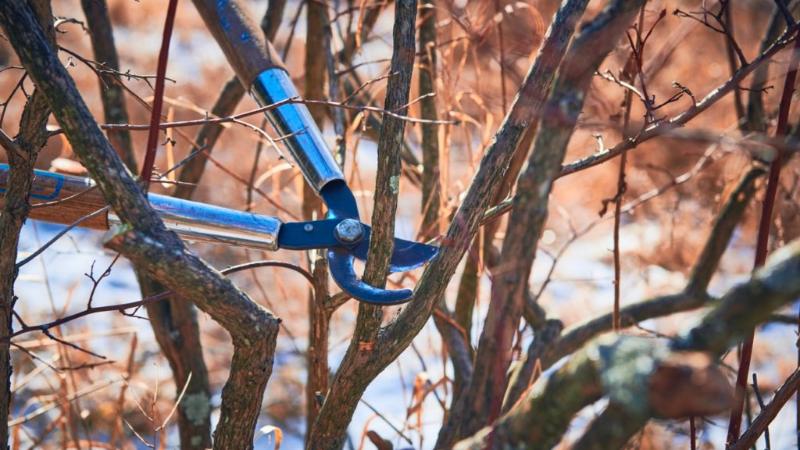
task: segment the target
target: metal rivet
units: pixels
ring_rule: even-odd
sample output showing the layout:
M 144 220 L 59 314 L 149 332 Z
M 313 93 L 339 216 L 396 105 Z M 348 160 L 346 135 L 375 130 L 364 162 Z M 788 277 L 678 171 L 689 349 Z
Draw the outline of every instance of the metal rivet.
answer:
M 314 228 L 312 224 L 305 224 L 303 228 L 305 230 L 303 231 L 309 232 L 313 231 Z
M 352 244 L 361 240 L 364 234 L 364 229 L 362 225 L 359 221 L 352 219 L 344 219 L 335 226 L 335 237 L 341 242 L 345 244 Z

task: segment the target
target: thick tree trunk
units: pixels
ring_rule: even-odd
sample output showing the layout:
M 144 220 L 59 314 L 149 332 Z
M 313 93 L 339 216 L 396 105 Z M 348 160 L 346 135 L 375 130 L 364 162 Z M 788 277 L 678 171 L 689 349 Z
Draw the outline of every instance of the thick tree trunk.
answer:
M 24 0 L 8 0 L 0 10 L 0 24 L 17 52 L 30 78 L 42 92 L 71 145 L 122 223 L 106 241 L 106 246 L 120 252 L 135 264 L 146 268 L 149 273 L 179 298 L 190 299 L 230 334 L 234 345 L 230 374 L 223 390 L 220 421 L 215 433 L 215 448 L 252 448 L 256 422 L 259 416 L 265 386 L 270 376 L 280 320 L 254 302 L 218 272 L 187 250 L 177 235 L 168 231 L 148 202 L 144 193 L 106 139 L 79 93 L 73 81 L 47 42 L 28 5 Z
M 104 64 L 110 70 L 118 71 L 120 67 L 106 0 L 80 0 L 86 18 L 95 58 L 97 62 Z M 130 122 L 125 103 L 124 93 L 119 77 L 111 73 L 101 72 L 100 86 L 106 124 L 125 124 Z M 127 130 L 115 130 L 106 132 L 112 146 L 117 152 L 131 171 L 135 173 L 137 164 L 130 134 Z
M 10 346 L 8 339 L 12 332 L 12 318 L 16 297 L 14 293 L 14 284 L 17 274 L 15 263 L 20 231 L 27 216 L 30 207 L 28 201 L 32 180 L 33 161 L 22 155 L 16 155 L 12 152 L 8 152 L 9 162 L 12 168 L 9 181 L 9 187 L 5 194 L 6 201 L 0 219 L 0 336 L 2 340 L 0 344 L 0 444 L 6 449 L 9 439 L 8 420 L 11 404 L 11 380 L 12 370 L 10 356 Z
M 371 378 L 359 372 L 360 364 L 378 354 L 380 349 L 375 344 L 383 315 L 381 307 L 361 303 L 359 306 L 356 327 L 345 357 L 338 370 L 329 395 L 326 399 L 307 444 L 308 449 L 340 449 L 346 436 L 346 430 L 361 394 Z M 372 221 L 373 230 L 370 242 L 369 255 L 362 279 L 373 287 L 385 287 L 389 261 L 393 250 L 394 222 L 399 192 L 401 161 L 400 155 L 404 142 L 405 121 L 385 115 L 383 119 L 378 147 L 378 164 Z M 401 0 L 396 2 L 393 36 L 393 53 L 390 70 L 393 76 L 389 79 L 384 109 L 406 115 L 415 56 L 415 34 L 416 0 Z
M 8 421 L 12 405 L 11 380 L 12 372 L 9 337 L 12 332 L 13 311 L 17 299 L 13 289 L 18 272 L 16 261 L 20 232 L 30 210 L 29 200 L 33 178 L 33 170 L 39 151 L 47 140 L 46 123 L 51 112 L 43 95 L 37 88 L 29 98 L 23 110 L 18 136 L 12 141 L 4 134 L 1 139 L 11 168 L 0 219 L 0 446 L 7 447 L 9 440 Z M 52 13 L 49 1 L 36 0 L 29 3 L 42 27 L 51 46 L 55 46 L 55 36 Z
M 196 321 L 194 307 L 188 302 L 171 299 L 166 299 L 156 303 L 150 303 L 146 307 L 155 337 L 171 368 L 176 388 L 176 396 L 186 387 L 177 415 L 177 420 L 182 450 L 201 450 L 211 446 L 210 399 L 207 370 L 203 359 L 199 328 Z M 120 66 L 114 41 L 112 27 L 105 0 L 81 0 L 96 60 L 112 70 L 118 70 Z M 113 74 L 103 73 L 99 81 L 106 123 L 124 124 L 129 122 L 124 94 L 119 77 Z M 137 171 L 136 159 L 129 130 L 120 129 L 106 132 L 110 142 L 132 173 Z M 143 298 L 161 293 L 166 289 L 142 270 L 135 269 Z M 242 93 L 236 98 L 225 99 L 235 105 L 244 93 L 238 81 L 234 80 Z M 193 190 L 194 184 L 181 184 L 178 189 L 189 187 Z M 175 195 L 184 198 L 188 196 Z

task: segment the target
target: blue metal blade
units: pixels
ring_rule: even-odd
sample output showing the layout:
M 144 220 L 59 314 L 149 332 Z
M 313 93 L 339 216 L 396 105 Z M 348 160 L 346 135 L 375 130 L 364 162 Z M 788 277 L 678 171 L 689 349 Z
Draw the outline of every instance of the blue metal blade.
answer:
M 302 250 L 329 248 L 343 245 L 339 241 L 335 239 L 334 232 L 335 227 L 342 219 L 328 219 L 324 220 L 301 222 L 291 222 L 282 224 L 278 235 L 278 246 L 283 249 Z
M 365 237 L 354 246 L 348 247 L 341 244 L 334 236 L 334 229 L 341 219 L 328 219 L 316 221 L 287 223 L 282 224 L 278 237 L 278 248 L 298 250 L 317 249 L 338 247 L 344 249 L 360 260 L 366 261 L 368 253 L 371 228 L 365 225 Z M 389 269 L 391 273 L 404 272 L 422 266 L 434 257 L 439 252 L 437 247 L 406 240 L 395 238 L 394 247 Z
M 390 273 L 404 272 L 412 270 L 425 264 L 436 256 L 439 250 L 438 247 L 397 238 L 395 238 L 392 256 L 389 269 Z M 365 226 L 366 230 L 365 234 L 365 238 L 354 247 L 348 250 L 359 260 L 366 261 L 369 247 L 369 239 L 371 235 L 371 227 Z
M 330 272 L 334 280 L 341 289 L 355 298 L 365 302 L 383 306 L 394 305 L 407 302 L 413 297 L 413 291 L 408 289 L 394 290 L 388 290 L 374 287 L 367 284 L 358 278 L 355 272 L 354 263 L 354 255 L 344 249 L 338 248 L 328 250 L 328 259 Z
M 423 265 L 432 259 L 438 252 L 438 248 L 433 246 L 395 238 L 394 243 L 394 249 L 390 263 L 389 271 L 392 273 L 408 271 Z M 348 218 L 359 219 L 357 204 L 353 195 L 345 183 L 336 181 L 326 185 L 319 193 L 329 209 L 328 217 L 341 219 Z M 365 237 L 354 246 L 347 247 L 349 251 L 359 260 L 366 261 L 368 252 L 371 230 L 369 226 L 364 225 L 365 229 Z
M 356 200 L 352 192 L 344 181 L 340 180 L 336 180 L 327 184 L 319 193 L 328 209 L 328 217 L 334 217 L 342 219 L 349 218 L 359 220 L 359 214 Z

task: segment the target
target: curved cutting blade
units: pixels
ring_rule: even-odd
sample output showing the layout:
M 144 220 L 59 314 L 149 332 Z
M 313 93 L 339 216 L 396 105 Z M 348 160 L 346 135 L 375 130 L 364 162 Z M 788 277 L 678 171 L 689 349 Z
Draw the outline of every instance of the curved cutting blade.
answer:
M 394 249 L 390 263 L 389 271 L 392 273 L 408 271 L 421 266 L 433 258 L 438 252 L 438 248 L 433 246 L 395 238 L 394 243 Z M 329 209 L 328 214 L 329 219 L 342 218 L 351 218 L 359 221 L 358 207 L 352 192 L 343 181 L 338 180 L 325 185 L 320 194 Z M 371 230 L 369 226 L 364 225 L 365 229 L 365 236 L 358 244 L 346 247 L 355 257 L 363 261 L 367 260 Z
M 391 260 L 389 269 L 390 273 L 404 272 L 412 270 L 425 264 L 432 259 L 438 254 L 439 248 L 434 246 L 401 239 L 395 238 Z M 369 239 L 371 235 L 371 228 L 365 225 L 365 238 L 350 250 L 356 258 L 366 261 L 369 247 Z
M 317 221 L 286 223 L 282 224 L 278 238 L 278 248 L 301 250 L 315 248 L 329 248 L 338 247 L 345 248 L 359 260 L 366 261 L 368 252 L 371 230 L 369 226 L 363 224 L 365 231 L 364 238 L 352 247 L 343 246 L 334 236 L 334 229 L 341 219 L 329 219 Z M 394 248 L 389 269 L 390 273 L 405 272 L 421 266 L 433 258 L 438 252 L 438 247 L 406 240 L 394 238 Z
M 345 249 L 340 248 L 328 249 L 328 259 L 330 272 L 334 280 L 344 292 L 359 300 L 369 303 L 383 306 L 394 305 L 407 302 L 413 297 L 413 291 L 408 289 L 394 290 L 388 290 L 374 287 L 367 284 L 356 276 L 354 264 L 354 255 Z

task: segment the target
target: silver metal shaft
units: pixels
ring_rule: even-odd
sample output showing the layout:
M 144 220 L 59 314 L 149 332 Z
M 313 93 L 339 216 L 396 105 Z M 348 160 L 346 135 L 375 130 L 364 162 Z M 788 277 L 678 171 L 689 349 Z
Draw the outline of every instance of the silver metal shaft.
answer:
M 277 218 L 229 209 L 201 203 L 153 194 L 149 194 L 150 203 L 162 219 L 166 227 L 185 239 L 192 241 L 224 244 L 273 251 L 278 250 L 278 236 L 282 222 Z M 111 211 L 108 215 L 109 226 L 121 223 L 120 219 Z
M 287 147 L 300 168 L 308 183 L 319 193 L 325 185 L 335 180 L 344 180 L 344 176 L 334 160 L 321 132 L 311 116 L 306 105 L 298 103 L 289 103 L 270 110 L 266 114 L 273 126 L 281 136 L 286 136 Z M 281 68 L 271 68 L 260 73 L 252 84 L 251 91 L 257 102 L 263 106 L 294 98 L 300 97 L 288 73 Z

